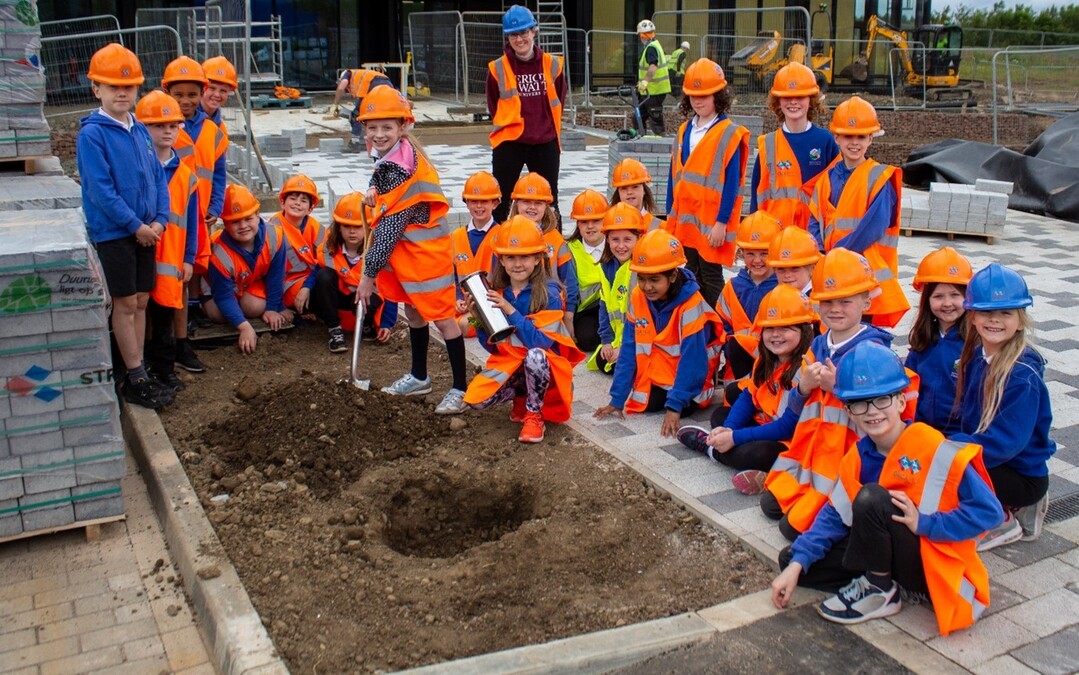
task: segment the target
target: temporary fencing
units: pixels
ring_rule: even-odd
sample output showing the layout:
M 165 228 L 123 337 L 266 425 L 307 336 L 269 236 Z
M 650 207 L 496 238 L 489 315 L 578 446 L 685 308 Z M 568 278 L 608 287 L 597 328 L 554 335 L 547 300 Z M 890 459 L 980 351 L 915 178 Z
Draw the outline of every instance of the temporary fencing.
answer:
M 991 58 L 991 82 L 994 144 L 998 139 L 998 117 L 1001 112 L 1020 111 L 1059 115 L 1079 109 L 1079 75 L 1076 71 L 1076 57 L 1079 53 L 1079 44 L 1065 47 L 1027 48 L 1011 48 L 996 51 Z

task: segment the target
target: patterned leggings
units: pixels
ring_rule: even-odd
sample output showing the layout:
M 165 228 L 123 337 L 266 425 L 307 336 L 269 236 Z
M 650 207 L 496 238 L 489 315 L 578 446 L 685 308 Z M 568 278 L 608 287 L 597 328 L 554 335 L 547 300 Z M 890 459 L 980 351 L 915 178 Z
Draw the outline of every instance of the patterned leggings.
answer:
M 551 368 L 545 351 L 538 348 L 532 348 L 527 353 L 522 367 L 517 369 L 494 395 L 483 401 L 470 406 L 479 410 L 523 396 L 526 398 L 526 409 L 530 412 L 540 412 L 551 381 Z

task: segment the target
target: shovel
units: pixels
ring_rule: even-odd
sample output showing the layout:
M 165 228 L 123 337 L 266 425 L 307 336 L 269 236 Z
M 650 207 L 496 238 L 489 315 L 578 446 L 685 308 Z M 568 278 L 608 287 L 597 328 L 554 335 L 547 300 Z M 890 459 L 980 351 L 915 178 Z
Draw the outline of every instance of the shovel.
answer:
M 370 389 L 371 380 L 359 377 L 359 357 L 362 329 L 366 307 L 357 295 L 355 311 L 356 317 L 349 375 L 340 379 L 337 383 L 347 383 L 358 389 L 366 391 Z M 366 255 L 371 244 L 373 231 L 368 225 L 366 215 L 366 209 L 362 207 L 360 211 L 365 231 L 364 250 L 364 258 L 361 269 L 361 278 L 366 266 Z

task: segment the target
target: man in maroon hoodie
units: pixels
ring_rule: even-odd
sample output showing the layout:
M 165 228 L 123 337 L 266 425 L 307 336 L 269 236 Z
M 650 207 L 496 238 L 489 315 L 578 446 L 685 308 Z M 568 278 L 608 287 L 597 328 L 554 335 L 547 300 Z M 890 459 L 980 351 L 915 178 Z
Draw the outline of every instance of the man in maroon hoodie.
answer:
M 566 92 L 562 58 L 543 52 L 536 44 L 537 22 L 531 10 L 515 4 L 503 16 L 503 30 L 507 40 L 503 56 L 490 62 L 486 85 L 487 104 L 495 127 L 490 135 L 492 146 L 492 172 L 501 187 L 502 199 L 494 214 L 496 222 L 505 221 L 511 202 L 511 192 L 524 166 L 541 175 L 550 183 L 556 210 L 558 203 L 558 176 L 560 165 L 560 138 L 562 105 Z

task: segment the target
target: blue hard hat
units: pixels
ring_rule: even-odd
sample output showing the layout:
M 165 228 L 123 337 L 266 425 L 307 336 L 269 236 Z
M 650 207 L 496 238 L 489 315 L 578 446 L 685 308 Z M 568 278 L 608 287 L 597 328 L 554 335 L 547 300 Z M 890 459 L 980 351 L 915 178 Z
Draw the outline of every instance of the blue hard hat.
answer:
M 842 357 L 838 365 L 833 394 L 843 401 L 870 399 L 900 392 L 910 384 L 910 379 L 900 359 L 891 349 L 875 342 L 864 341 L 855 345 L 852 350 Z
M 1032 305 L 1033 301 L 1025 281 L 1017 272 L 998 263 L 992 263 L 973 275 L 966 289 L 964 310 L 983 311 L 1024 308 Z
M 512 5 L 505 13 L 502 20 L 503 31 L 505 35 L 530 29 L 537 26 L 537 21 L 531 11 L 526 7 L 518 5 Z

